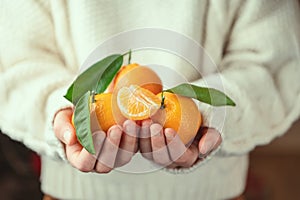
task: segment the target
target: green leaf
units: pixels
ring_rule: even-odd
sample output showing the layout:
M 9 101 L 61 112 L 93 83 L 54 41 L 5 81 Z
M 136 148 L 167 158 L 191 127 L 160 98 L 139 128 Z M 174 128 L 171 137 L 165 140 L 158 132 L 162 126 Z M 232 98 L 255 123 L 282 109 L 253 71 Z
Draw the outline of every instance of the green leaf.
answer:
M 227 95 L 220 91 L 212 88 L 201 87 L 186 83 L 177 86 L 173 88 L 166 90 L 165 91 L 165 92 L 169 92 L 177 94 L 183 96 L 196 99 L 204 103 L 206 103 L 215 106 L 226 106 L 224 105 L 234 106 L 236 105 L 233 100 L 228 97 Z
M 72 84 L 68 89 L 66 95 L 64 97 L 71 102 L 72 102 L 72 97 L 73 89 L 74 85 Z
M 77 137 L 80 143 L 89 153 L 94 154 L 95 154 L 95 152 L 92 135 L 91 131 L 90 114 L 90 98 L 91 94 L 89 90 L 80 98 L 76 105 L 74 113 L 74 123 Z
M 94 64 L 78 76 L 69 88 L 65 97 L 75 105 L 81 97 L 83 95 L 88 91 L 95 91 L 98 93 L 102 93 L 107 87 L 110 83 L 117 72 L 120 68 L 123 62 L 123 56 L 119 54 L 114 54 L 116 55 L 111 55 L 101 60 Z
M 97 83 L 97 85 L 96 90 L 95 88 L 96 93 L 103 93 L 106 89 L 117 73 L 121 67 L 123 62 L 123 56 L 118 56 L 105 70 L 101 75 Z

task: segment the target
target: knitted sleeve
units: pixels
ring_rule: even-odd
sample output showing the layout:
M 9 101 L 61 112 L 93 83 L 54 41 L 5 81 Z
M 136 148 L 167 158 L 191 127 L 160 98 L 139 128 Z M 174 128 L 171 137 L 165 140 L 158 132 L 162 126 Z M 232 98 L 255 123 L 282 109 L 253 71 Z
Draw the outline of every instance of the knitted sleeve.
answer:
M 0 128 L 2 132 L 8 135 L 13 139 L 23 142 L 25 145 L 41 154 L 45 154 L 53 157 L 60 158 L 64 158 L 64 152 L 61 144 L 54 136 L 51 124 L 55 113 L 60 109 L 70 106 L 63 98 L 63 94 L 67 85 L 72 81 L 72 72 L 66 65 L 64 60 L 58 52 L 51 15 L 43 4 L 47 1 L 7 1 L 1 1 L 0 12 L 0 71 Z
M 245 1 L 241 5 L 232 19 L 224 18 L 226 11 L 220 9 L 219 2 L 211 1 L 208 19 L 206 46 L 207 52 L 216 55 L 216 49 L 221 45 L 221 58 L 218 64 L 219 73 L 211 74 L 193 82 L 193 84 L 219 89 L 229 95 L 236 102 L 236 107 L 212 107 L 199 102 L 199 107 L 204 119 L 204 126 L 216 128 L 221 133 L 223 140 L 221 147 L 210 154 L 207 158 L 188 169 L 182 169 L 166 170 L 172 173 L 187 173 L 206 163 L 212 156 L 224 156 L 241 155 L 247 153 L 259 145 L 267 144 L 273 139 L 285 133 L 291 125 L 300 116 L 300 62 L 299 5 L 297 1 L 270 1 Z
M 196 81 L 195 84 L 202 85 L 206 85 L 217 88 L 226 92 L 229 96 L 233 98 L 237 105 L 236 107 L 218 108 L 212 108 L 202 105 L 203 109 L 207 112 L 205 119 L 205 124 L 216 128 L 223 134 L 223 142 L 221 150 L 222 154 L 243 154 L 248 152 L 258 145 L 267 144 L 273 139 L 285 133 L 294 121 L 299 117 L 300 111 L 300 55 L 299 48 L 300 40 L 299 27 L 300 21 L 298 1 L 272 1 L 265 0 L 261 1 L 244 1 L 230 23 L 226 22 L 225 18 L 216 18 L 210 17 L 208 22 L 213 24 L 208 26 L 207 35 L 207 40 L 208 46 L 215 46 L 213 38 L 217 38 L 222 24 L 226 24 L 230 27 L 223 36 L 219 35 L 224 41 L 223 45 L 222 58 L 219 64 L 220 73 L 210 75 L 203 79 Z

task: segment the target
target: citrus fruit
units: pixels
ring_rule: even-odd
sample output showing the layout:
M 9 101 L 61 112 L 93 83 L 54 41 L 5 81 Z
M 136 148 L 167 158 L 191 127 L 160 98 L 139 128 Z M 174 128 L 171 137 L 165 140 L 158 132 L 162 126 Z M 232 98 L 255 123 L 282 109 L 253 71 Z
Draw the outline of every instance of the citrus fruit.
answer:
M 117 96 L 117 103 L 120 110 L 124 117 L 128 119 L 135 120 L 142 120 L 150 118 L 154 121 L 153 122 L 161 124 L 165 128 L 171 128 L 175 130 L 184 144 L 188 144 L 196 135 L 200 127 L 202 121 L 200 113 L 197 106 L 194 101 L 190 98 L 185 97 L 171 93 L 167 92 L 163 92 L 164 99 L 162 107 L 162 93 L 155 95 L 150 91 L 144 88 L 140 87 L 136 85 L 132 85 L 128 87 L 123 87 L 118 91 Z
M 117 104 L 121 112 L 127 119 L 136 120 L 142 120 L 146 119 L 150 117 L 160 108 L 160 104 L 161 102 L 159 97 L 158 97 L 150 91 L 141 87 L 137 85 L 131 85 L 128 87 L 123 87 L 118 91 L 117 96 Z
M 163 106 L 150 118 L 155 122 L 161 124 L 165 128 L 171 128 L 175 130 L 184 144 L 189 143 L 196 135 L 200 127 L 202 121 L 200 113 L 197 106 L 194 101 L 190 98 L 185 97 L 168 92 L 164 92 L 164 101 Z M 160 92 L 157 96 L 161 102 L 162 98 L 162 94 Z
M 103 94 L 99 94 L 95 95 L 95 100 L 94 105 L 93 105 L 95 109 L 96 119 L 97 120 L 100 127 L 104 132 L 107 132 L 110 127 L 116 124 L 122 124 L 125 120 L 125 119 L 122 115 L 117 107 L 112 104 L 112 93 L 101 93 Z M 93 127 L 93 116 L 91 116 L 91 123 Z M 93 114 L 92 112 L 91 115 Z
M 132 63 L 125 66 L 122 66 L 122 67 L 116 75 L 114 81 L 115 85 L 117 84 L 124 75 L 133 69 L 140 66 L 138 65 L 140 64 L 134 63 Z
M 117 74 L 114 80 L 114 90 L 118 90 L 125 86 L 125 87 L 129 87 L 131 85 L 137 85 L 142 87 L 150 91 L 155 94 L 157 94 L 162 91 L 162 84 L 161 80 L 157 74 L 151 69 L 145 66 L 141 66 L 137 63 L 133 63 L 126 66 L 123 66 L 119 72 Z

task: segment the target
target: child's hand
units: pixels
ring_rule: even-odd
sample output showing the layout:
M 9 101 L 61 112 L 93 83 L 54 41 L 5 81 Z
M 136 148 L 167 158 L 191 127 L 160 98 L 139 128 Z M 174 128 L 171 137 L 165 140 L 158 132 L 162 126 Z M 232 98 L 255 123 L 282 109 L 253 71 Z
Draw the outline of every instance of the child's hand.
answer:
M 167 128 L 164 131 L 162 126 L 158 124 L 152 124 L 150 120 L 146 120 L 142 122 L 142 127 L 140 133 L 139 147 L 142 154 L 146 159 L 152 160 L 156 163 L 160 165 L 165 166 L 170 168 L 181 167 L 187 168 L 192 166 L 199 158 L 201 159 L 205 157 L 212 151 L 218 147 L 221 143 L 222 139 L 220 133 L 214 129 L 210 128 L 201 129 L 202 133 L 199 134 L 203 136 L 199 139 L 195 138 L 194 142 L 187 148 L 181 141 L 179 137 L 173 129 Z
M 137 128 L 135 122 L 129 120 L 125 121 L 122 127 L 115 125 L 110 128 L 107 133 L 100 131 L 93 133 L 93 137 L 96 154 L 94 155 L 91 154 L 84 149 L 77 140 L 74 127 L 71 123 L 71 117 L 73 113 L 72 109 L 66 109 L 58 112 L 54 120 L 54 130 L 57 138 L 64 144 L 65 148 L 66 156 L 68 160 L 73 166 L 81 171 L 86 172 L 95 171 L 99 173 L 108 173 L 114 168 L 122 166 L 129 162 L 137 150 Z

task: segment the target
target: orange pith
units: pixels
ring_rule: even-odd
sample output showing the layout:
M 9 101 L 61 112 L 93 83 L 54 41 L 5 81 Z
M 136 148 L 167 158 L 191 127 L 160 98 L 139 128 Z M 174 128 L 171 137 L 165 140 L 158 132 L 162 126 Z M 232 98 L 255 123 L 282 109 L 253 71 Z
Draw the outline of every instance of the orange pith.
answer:
M 128 87 L 123 87 L 118 91 L 117 96 L 117 103 L 122 114 L 127 118 L 133 120 L 141 120 L 146 119 L 150 117 L 159 109 L 161 100 L 151 92 L 148 90 L 141 87 L 137 85 L 131 85 Z

